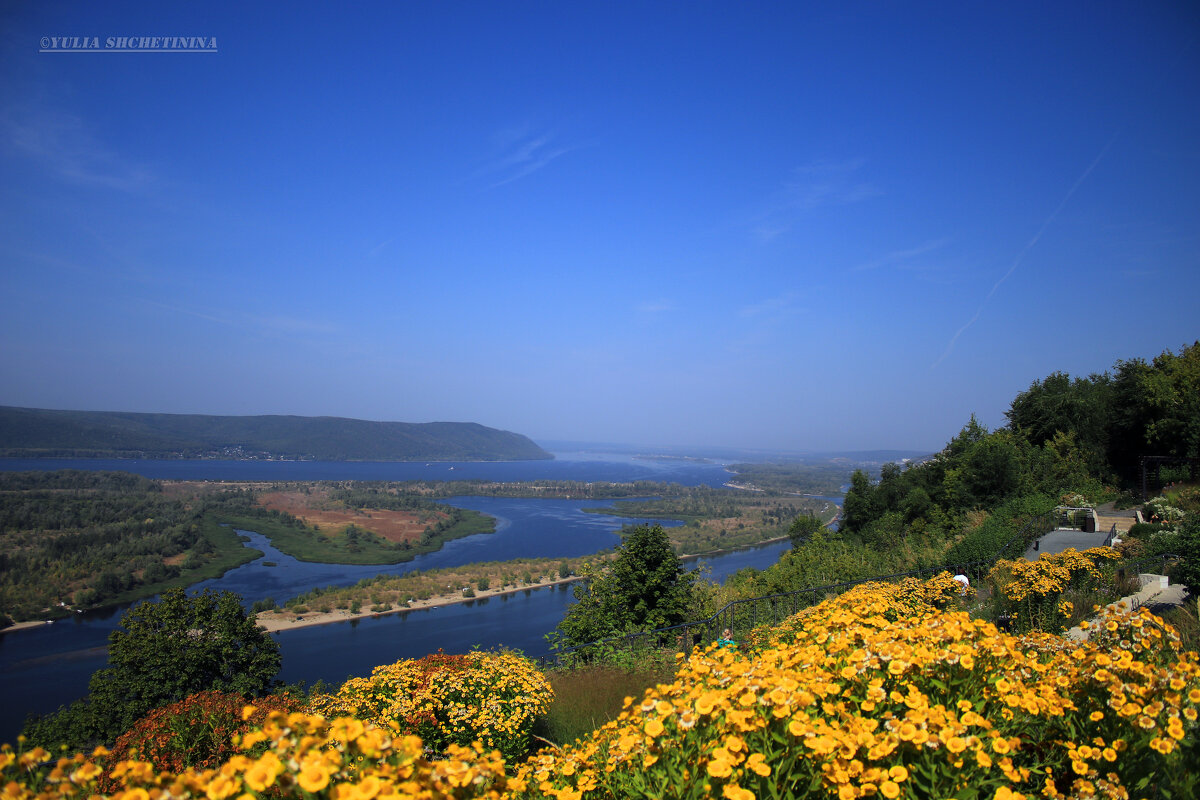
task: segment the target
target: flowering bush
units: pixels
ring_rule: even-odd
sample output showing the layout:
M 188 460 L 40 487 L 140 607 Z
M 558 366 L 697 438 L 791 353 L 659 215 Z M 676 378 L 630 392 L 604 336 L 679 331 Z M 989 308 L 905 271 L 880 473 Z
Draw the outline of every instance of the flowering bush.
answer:
M 356 719 L 275 713 L 240 741 L 243 751 L 214 769 L 159 773 L 146 762 L 122 761 L 111 768 L 115 800 L 256 800 L 270 797 L 312 800 L 398 800 L 402 798 L 701 798 L 866 797 L 1055 798 L 1194 797 L 1200 788 L 1197 710 L 1200 705 L 1200 656 L 1182 649 L 1174 630 L 1146 610 L 1105 612 L 1092 639 L 1078 643 L 1038 631 L 1017 637 L 959 611 L 937 610 L 893 584 L 866 584 L 791 617 L 752 654 L 714 646 L 683 659 L 673 681 L 651 689 L 588 739 L 558 751 L 542 751 L 507 774 L 499 752 L 448 744 L 442 760 L 429 761 L 420 740 Z M 0 774 L 5 800 L 85 800 L 95 793 L 104 751 L 41 765 L 50 755 L 39 749 L 19 755 L 6 746 L 0 750 Z
M 1030 562 L 1024 559 L 998 561 L 989 573 L 988 578 L 995 588 L 1001 611 L 1012 616 L 1019 631 L 1038 629 L 1053 632 L 1062 631 L 1073 609 L 1061 596 L 1070 589 L 1085 590 L 1097 588 L 1103 576 L 1100 564 L 1119 559 L 1119 554 L 1110 547 L 1097 547 L 1080 552 L 1070 548 L 1058 554 L 1043 554 L 1038 560 Z
M 511 652 L 474 652 L 464 655 L 447 655 L 439 653 L 420 659 L 402 661 L 376 668 L 368 678 L 353 678 L 345 682 L 334 695 L 321 695 L 312 702 L 312 710 L 328 716 L 348 715 L 386 728 L 394 723 L 398 730 L 420 736 L 435 752 L 441 752 L 451 743 L 464 746 L 478 740 L 486 747 L 499 749 L 506 758 L 513 759 L 527 752 L 534 720 L 546 713 L 554 695 L 548 681 L 530 660 Z
M 1077 492 L 1069 492 L 1061 496 L 1061 504 L 1065 506 L 1076 508 L 1093 507 L 1094 509 L 1094 504 L 1090 503 L 1084 495 Z
M 959 598 L 974 595 L 974 590 L 954 579 L 950 572 L 944 571 L 925 581 L 914 578 L 906 578 L 899 583 L 899 597 L 911 598 L 918 603 L 938 608 L 945 608 Z
M 1116 614 L 1105 621 L 1106 640 L 1076 643 L 1040 633 L 1015 637 L 964 614 L 928 608 L 912 616 L 913 601 L 897 586 L 870 583 L 794 616 L 768 645 L 750 658 L 728 649 L 710 648 L 683 661 L 673 684 L 656 686 L 588 740 L 561 752 L 536 754 L 517 773 L 528 788 L 517 796 L 570 798 L 654 796 L 679 798 L 886 797 L 1066 798 L 1144 796 L 1166 788 L 1184 798 L 1198 784 L 1189 767 L 1198 755 L 1195 738 L 1200 676 L 1196 653 L 1181 653 L 1174 633 L 1148 612 Z
M 1177 522 L 1183 519 L 1185 515 L 1182 510 L 1170 504 L 1169 500 L 1164 495 L 1149 500 L 1145 505 L 1143 513 L 1144 518 L 1152 522 L 1167 524 Z
M 390 731 L 349 718 L 329 721 L 317 715 L 271 713 L 261 728 L 245 736 L 241 746 L 247 751 L 264 751 L 256 757 L 235 754 L 217 768 L 185 770 L 179 773 L 159 772 L 148 762 L 129 760 L 116 762 L 109 774 L 117 788 L 108 795 L 116 800 L 249 800 L 257 798 L 299 798 L 327 800 L 367 800 L 499 798 L 506 789 L 522 787 L 506 779 L 500 753 L 449 745 L 443 758 L 433 762 L 426 757 L 419 737 L 397 737 Z M 18 755 L 6 744 L 0 750 L 0 779 L 5 800 L 84 800 L 95 796 L 108 752 L 100 748 L 88 758 L 81 754 L 46 765 L 49 753 L 40 747 Z
M 298 701 L 284 695 L 270 696 L 252 701 L 257 710 L 253 715 L 243 716 L 246 700 L 237 694 L 213 691 L 193 695 L 181 701 L 154 710 L 118 739 L 113 749 L 116 756 L 133 756 L 151 762 L 157 770 L 177 772 L 189 767 L 215 767 L 237 752 L 232 739 L 262 724 L 271 711 L 297 711 Z

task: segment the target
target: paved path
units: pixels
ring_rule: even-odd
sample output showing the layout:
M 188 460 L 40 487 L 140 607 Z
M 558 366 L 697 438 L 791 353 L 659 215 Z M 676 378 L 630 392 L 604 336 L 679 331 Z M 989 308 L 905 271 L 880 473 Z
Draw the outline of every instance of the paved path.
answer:
M 1114 510 L 1112 502 L 1100 505 L 1096 508 L 1097 520 L 1097 529 L 1106 533 L 1115 525 L 1118 533 L 1127 533 L 1130 528 L 1136 521 L 1136 509 Z
M 1041 537 L 1025 551 L 1024 558 L 1031 561 L 1035 560 L 1044 554 L 1058 554 L 1071 547 L 1081 551 L 1094 547 L 1104 546 L 1109 528 L 1105 528 L 1102 532 L 1088 533 L 1073 529 L 1061 529 L 1052 531 Z
M 1138 576 L 1144 583 L 1143 588 L 1138 592 L 1109 605 L 1108 609 L 1114 609 L 1118 603 L 1125 602 L 1133 611 L 1145 606 L 1155 614 L 1160 614 L 1172 607 L 1181 605 L 1187 597 L 1186 589 L 1180 584 L 1168 585 L 1166 576 L 1150 574 L 1144 574 Z M 1068 631 L 1067 637 L 1076 641 L 1086 640 L 1094 629 L 1094 618 L 1090 629 L 1085 630 L 1077 626 Z

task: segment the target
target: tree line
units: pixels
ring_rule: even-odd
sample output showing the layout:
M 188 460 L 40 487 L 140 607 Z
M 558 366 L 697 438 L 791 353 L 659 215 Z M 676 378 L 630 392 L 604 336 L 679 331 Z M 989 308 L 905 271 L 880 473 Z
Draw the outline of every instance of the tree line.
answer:
M 853 473 L 837 531 L 827 530 L 809 516 L 798 516 L 790 527 L 794 547 L 768 570 L 743 570 L 717 587 L 678 571 L 670 556 L 634 537 L 627 537 L 620 554 L 640 563 L 647 552 L 660 554 L 665 574 L 673 575 L 669 588 L 647 581 L 659 567 L 636 566 L 628 576 L 619 572 L 616 563 L 595 565 L 589 581 L 576 589 L 581 598 L 555 636 L 561 647 L 579 644 L 594 638 L 684 622 L 686 616 L 732 600 L 800 590 L 915 569 L 988 560 L 1030 519 L 1061 504 L 1121 500 L 1132 505 L 1142 456 L 1159 454 L 1180 460 L 1174 478 L 1196 480 L 1195 468 L 1183 460 L 1200 458 L 1200 342 L 1146 361 L 1139 359 L 1118 361 L 1113 372 L 1073 379 L 1060 371 L 1034 383 L 1011 401 L 1006 426 L 990 431 L 973 416 L 935 456 L 919 463 L 883 465 L 877 480 L 861 468 Z M 1191 585 L 1200 587 L 1200 506 L 1180 526 L 1167 528 L 1151 541 L 1150 550 L 1184 554 L 1179 574 Z M 636 609 L 658 608 L 653 598 L 638 589 L 640 579 L 666 600 L 663 613 L 639 613 Z

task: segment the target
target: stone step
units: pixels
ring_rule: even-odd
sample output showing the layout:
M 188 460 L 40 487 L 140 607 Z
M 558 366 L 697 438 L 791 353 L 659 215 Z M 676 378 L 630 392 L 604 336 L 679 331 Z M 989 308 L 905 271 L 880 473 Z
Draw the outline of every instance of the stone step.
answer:
M 1097 530 L 1103 532 L 1109 531 L 1115 523 L 1118 532 L 1123 533 L 1127 533 L 1132 525 L 1137 521 L 1134 518 L 1121 516 L 1105 516 L 1101 515 L 1097 517 Z

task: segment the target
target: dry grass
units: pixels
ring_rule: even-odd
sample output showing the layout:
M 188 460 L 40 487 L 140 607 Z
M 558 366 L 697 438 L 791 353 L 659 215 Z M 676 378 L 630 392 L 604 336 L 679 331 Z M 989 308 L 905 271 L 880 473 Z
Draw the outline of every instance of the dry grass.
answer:
M 352 524 L 375 534 L 391 542 L 418 541 L 426 527 L 448 517 L 446 513 L 375 509 L 353 509 L 320 507 L 328 502 L 328 489 L 317 489 L 308 494 L 303 491 L 278 491 L 265 493 L 259 496 L 258 503 L 265 508 L 290 514 L 326 533 L 338 532 Z
M 626 697 L 641 698 L 646 689 L 659 683 L 668 682 L 673 678 L 674 669 L 664 664 L 650 663 L 627 668 L 604 664 L 596 664 L 567 669 L 555 669 L 547 673 L 555 694 L 553 705 L 547 715 L 535 729 L 535 735 L 556 745 L 566 745 L 582 737 L 587 737 L 597 728 L 618 716 L 623 708 Z

